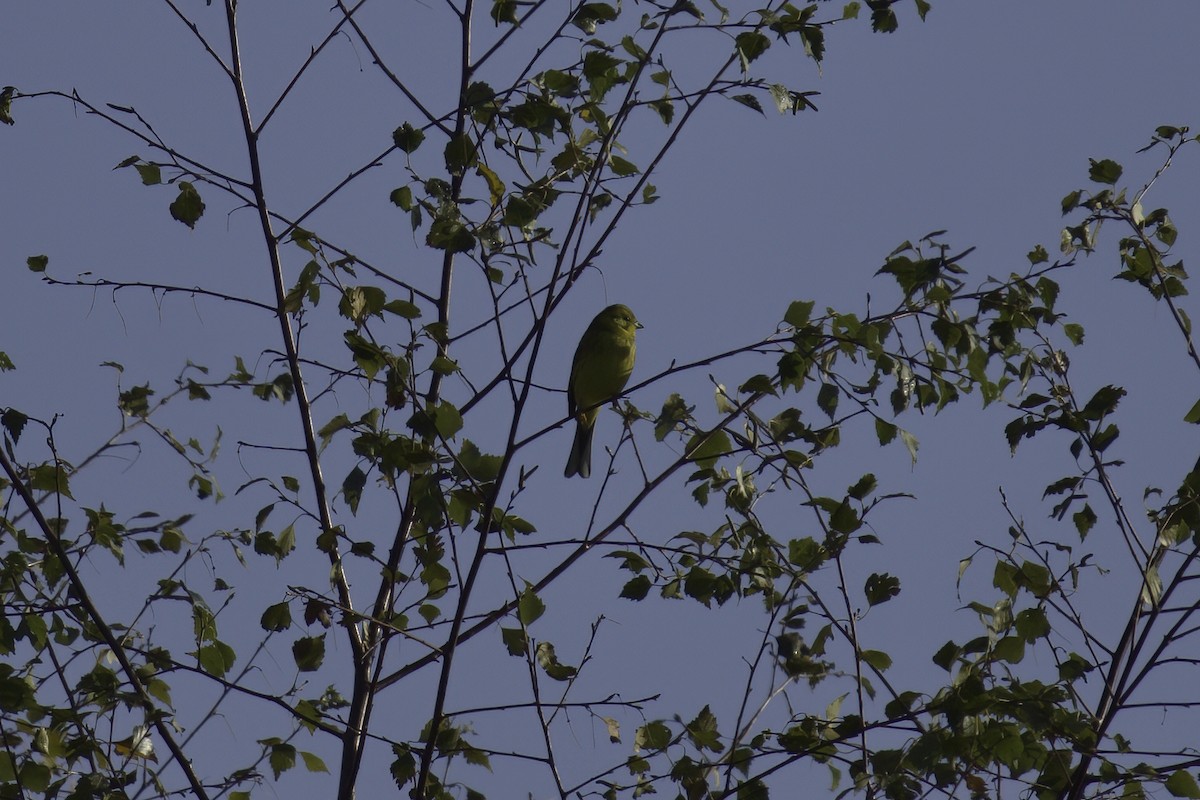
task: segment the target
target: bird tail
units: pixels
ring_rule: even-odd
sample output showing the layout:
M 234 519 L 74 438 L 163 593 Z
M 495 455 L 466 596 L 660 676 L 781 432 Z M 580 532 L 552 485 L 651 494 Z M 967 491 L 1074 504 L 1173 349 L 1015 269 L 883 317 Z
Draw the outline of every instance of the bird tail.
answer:
M 567 478 L 577 474 L 583 478 L 588 478 L 590 474 L 592 442 L 594 426 L 585 424 L 581 420 L 577 424 L 573 443 L 564 473 Z

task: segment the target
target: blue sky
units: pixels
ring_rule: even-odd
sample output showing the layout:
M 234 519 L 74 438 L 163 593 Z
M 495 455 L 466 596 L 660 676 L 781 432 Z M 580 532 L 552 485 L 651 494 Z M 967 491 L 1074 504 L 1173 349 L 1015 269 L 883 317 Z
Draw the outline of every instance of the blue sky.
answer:
M 897 34 L 873 35 L 862 22 L 834 25 L 820 71 L 797 47 L 774 46 L 760 65 L 798 90 L 815 91 L 818 111 L 783 117 L 716 100 L 708 105 L 653 180 L 662 199 L 628 217 L 599 260 L 564 306 L 536 379 L 561 390 L 575 341 L 591 315 L 609 302 L 627 302 L 644 322 L 635 382 L 668 366 L 771 333 L 792 299 L 861 311 L 869 293 L 884 308 L 895 290 L 873 275 L 896 244 L 942 228 L 956 248 L 978 247 L 968 263 L 976 280 L 1024 269 L 1026 252 L 1039 243 L 1056 253 L 1062 196 L 1086 182 L 1088 158 L 1116 158 L 1135 185 L 1150 176 L 1158 155 L 1133 156 L 1160 124 L 1197 124 L 1200 6 L 1185 1 L 1135 5 L 1104 1 L 974 3 L 940 0 L 922 25 L 906 5 Z M 0 295 L 0 346 L 19 368 L 0 376 L 0 403 L 40 414 L 63 413 L 57 432 L 68 458 L 78 460 L 122 424 L 111 403 L 115 373 L 100 362 L 122 362 L 125 387 L 150 380 L 165 388 L 186 358 L 225 375 L 236 352 L 266 371 L 278 333 L 271 318 L 201 300 L 45 286 L 23 268 L 26 256 L 46 253 L 54 276 L 198 285 L 266 300 L 270 289 L 252 214 L 207 191 L 208 210 L 194 232 L 168 219 L 169 189 L 140 186 L 134 172 L 111 167 L 146 148 L 59 98 L 16 103 L 16 126 L 0 131 L 0 255 L 8 271 Z M 1007 525 L 998 487 L 1033 525 L 1045 525 L 1044 482 L 1072 469 L 1065 443 L 1027 448 L 1011 459 L 1002 432 L 1008 411 L 978 412 L 975 397 L 938 419 L 908 420 L 922 442 L 916 467 L 901 448 L 878 451 L 863 430 L 816 477 L 831 495 L 870 469 L 885 489 L 918 495 L 881 512 L 883 548 L 862 574 L 885 567 L 902 578 L 904 603 L 873 610 L 863 629 L 893 655 L 902 674 L 920 676 L 940 642 L 975 625 L 954 594 L 957 565 L 979 539 L 1002 545 Z M 123 12 L 101 4 L 30 2 L 10 5 L 0 37 L 0 83 L 27 92 L 75 89 L 90 102 L 135 107 L 167 142 L 223 171 L 245 171 L 230 90 L 165 3 Z M 1109 277 L 1118 269 L 1111 240 L 1067 281 L 1063 310 L 1086 325 L 1088 344 L 1073 357 L 1081 381 L 1127 385 L 1121 456 L 1131 463 L 1121 487 L 1135 509 L 1147 485 L 1170 486 L 1195 459 L 1196 439 L 1178 423 L 1198 394 L 1167 312 Z M 564 656 L 581 652 L 596 614 L 608 617 L 591 691 L 665 692 L 660 715 L 708 698 L 740 669 L 740 650 L 757 639 L 753 602 L 708 616 L 674 604 L 614 602 L 615 564 L 597 558 L 547 594 L 547 632 Z M 363 46 L 338 37 L 262 139 L 271 196 L 281 214 L 297 215 L 346 175 L 384 151 L 397 124 L 417 118 L 375 72 Z M 386 194 L 404 180 L 403 161 L 394 155 L 305 223 L 367 258 L 432 289 L 437 269 Z M 242 2 L 243 44 L 252 104 L 261 111 L 333 22 L 324 4 Z M 237 446 L 237 441 L 283 444 L 294 434 L 286 409 L 238 400 L 225 415 L 178 406 L 165 414 L 172 428 L 207 442 L 218 422 L 225 432 L 220 475 L 227 494 L 259 474 L 298 470 L 277 455 Z M 394 63 L 439 112 L 454 75 L 445 56 L 446 5 L 432 1 L 369 10 Z M 542 468 L 525 499 L 548 539 L 575 534 L 599 484 L 558 480 L 570 437 L 565 427 L 533 444 L 524 464 Z M 149 445 L 139 455 L 80 476 L 79 489 L 131 514 L 180 489 L 187 474 Z M 498 678 L 520 687 L 519 661 L 501 659 L 490 639 L 467 649 L 458 704 L 486 703 Z M 1183 234 L 1176 249 L 1188 261 L 1199 211 L 1194 153 L 1153 193 L 1151 204 L 1169 206 Z M 327 566 L 317 562 L 295 574 L 266 571 L 238 595 L 245 608 L 261 607 L 291 584 L 319 585 Z M 633 517 L 638 535 L 714 524 L 683 501 L 668 500 Z M 633 401 L 654 412 L 669 392 L 681 392 L 711 416 L 711 383 L 700 370 L 635 394 Z M 198 531 L 242 524 L 267 500 L 242 495 L 200 510 Z M 534 395 L 536 430 L 564 414 L 562 394 L 547 390 Z M 340 352 L 340 331 L 315 321 L 305 338 L 321 355 Z M 580 716 L 567 749 L 586 762 L 596 725 Z M 357 520 L 365 528 L 389 524 L 387 498 L 366 500 Z M 478 319 L 483 286 L 464 278 L 461 319 Z M 1101 608 L 1124 588 L 1119 570 L 1089 599 Z M 185 10 L 216 34 L 219 11 L 194 1 Z M 603 414 L 597 450 L 616 443 L 617 418 Z M 1099 531 L 1089 543 L 1114 568 L 1121 557 Z M 229 625 L 255 635 L 258 615 L 248 611 Z M 496 771 L 506 789 L 522 787 L 519 769 Z M 630 134 L 633 149 L 661 134 L 649 126 Z M 483 421 L 469 435 L 483 444 L 499 435 Z M 673 674 L 667 653 L 701 666 Z M 713 368 L 713 379 L 736 385 L 738 372 Z M 420 691 L 399 703 L 420 718 Z M 501 597 L 508 585 L 499 573 L 487 588 Z M 986 592 L 986 569 L 967 587 Z M 505 735 L 482 718 L 480 735 Z M 771 513 L 786 528 L 785 505 Z

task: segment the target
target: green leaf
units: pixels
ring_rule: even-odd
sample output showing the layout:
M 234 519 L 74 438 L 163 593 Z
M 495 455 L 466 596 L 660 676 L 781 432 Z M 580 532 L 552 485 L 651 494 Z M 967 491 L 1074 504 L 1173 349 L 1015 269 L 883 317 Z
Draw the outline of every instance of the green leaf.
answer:
M 829 524 L 833 531 L 846 534 L 852 533 L 860 528 L 862 524 L 861 519 L 847 501 L 843 500 L 833 510 L 829 518 Z
M 352 424 L 347 415 L 343 413 L 334 417 L 318 430 L 317 434 L 320 438 L 322 443 L 322 448 L 327 447 L 334 435 L 340 431 L 351 427 Z
M 342 296 L 339 302 L 339 313 L 344 317 L 353 321 L 357 327 L 361 327 L 368 316 L 377 316 L 382 317 L 382 312 L 387 300 L 386 293 L 377 286 L 348 286 L 342 290 Z
M 395 205 L 407 212 L 413 210 L 414 204 L 412 189 L 408 186 L 402 186 L 392 191 L 389 196 L 390 201 Z
M 1191 408 L 1184 418 L 1184 421 L 1193 424 L 1200 424 L 1200 400 L 1198 400 Z
M 637 166 L 625 159 L 614 155 L 609 158 L 610 166 L 614 174 L 621 177 L 637 174 L 639 170 Z
M 366 473 L 356 465 L 345 478 L 342 485 L 342 492 L 352 514 L 356 514 L 366 482 Z
M 409 320 L 416 319 L 421 316 L 421 311 L 419 307 L 410 301 L 395 299 L 389 301 L 383 306 L 383 310 Z
M 217 677 L 223 677 L 232 667 L 236 660 L 236 655 L 232 648 L 222 642 L 214 640 L 211 644 L 205 645 L 199 648 L 196 655 L 200 667 L 206 672 Z
M 432 625 L 435 620 L 441 616 L 441 611 L 437 606 L 431 603 L 426 603 L 419 606 L 418 612 L 426 622 L 428 624 Z
M 854 499 L 861 500 L 868 496 L 873 492 L 877 485 L 877 480 L 874 474 L 868 473 L 860 478 L 857 482 L 848 489 L 848 495 Z
M 291 616 L 289 603 L 282 602 L 269 606 L 263 613 L 260 620 L 261 626 L 264 630 L 278 632 L 284 631 L 290 627 L 291 623 Z
M 485 752 L 479 749 L 468 745 L 462 751 L 466 763 L 477 766 L 482 766 L 490 771 L 492 770 L 489 757 Z M 468 788 L 466 792 L 466 800 L 486 800 L 486 796 L 479 792 L 472 789 Z
M 453 253 L 470 251 L 475 245 L 476 241 L 474 235 L 468 226 L 463 223 L 456 213 L 447 213 L 435 217 L 431 224 L 425 240 L 428 246 Z
M 413 753 L 409 750 L 407 745 L 397 743 L 393 748 L 393 753 L 398 756 L 392 763 L 389 770 L 397 788 L 401 788 L 415 776 L 417 771 L 417 762 Z
M 444 376 L 454 374 L 460 370 L 458 363 L 452 359 L 438 354 L 430 363 L 430 369 L 439 375 Z
M 818 407 L 828 415 L 831 420 L 835 418 L 840 392 L 838 388 L 834 383 L 822 383 L 818 392 L 817 401 Z
M 140 385 L 118 394 L 118 408 L 127 416 L 145 418 L 149 413 L 149 399 L 156 393 L 147 385 Z
M 473 81 L 468 86 L 463 95 L 463 107 L 472 109 L 475 113 L 476 121 L 485 122 L 491 119 L 491 113 L 495 108 L 497 97 L 496 90 L 484 81 Z
M 12 408 L 7 408 L 0 416 L 0 423 L 8 433 L 12 439 L 14 443 L 19 441 L 21 434 L 27 423 L 28 417 L 20 411 Z
M 461 414 L 455 406 L 446 401 L 442 401 L 432 409 L 420 409 L 408 420 L 408 424 L 419 436 L 431 438 L 435 435 L 447 440 L 453 438 L 463 426 L 463 420 Z
M 648 575 L 637 575 L 626 583 L 619 594 L 619 597 L 636 601 L 641 601 L 648 595 L 649 591 L 652 587 L 652 582 Z
M 872 9 L 872 31 L 880 33 L 890 33 L 895 32 L 898 28 L 898 19 L 889 2 L 887 5 L 871 4 Z
M 1053 575 L 1048 568 L 1039 563 L 1027 560 L 1021 564 L 1021 573 L 1023 584 L 1032 594 L 1040 599 L 1046 597 L 1053 587 L 1054 581 Z
M 885 603 L 899 594 L 901 590 L 899 579 L 887 573 L 873 573 L 867 579 L 864 586 L 864 590 L 869 605 L 873 606 Z
M 290 554 L 295 548 L 295 531 L 294 524 L 288 524 L 278 535 L 273 554 L 277 563 Z
M 490 12 L 490 16 L 498 27 L 501 22 L 516 25 L 518 22 L 517 13 L 517 8 L 518 4 L 517 0 L 493 0 L 492 8 Z
M 300 750 L 300 754 L 305 764 L 306 769 L 310 772 L 321 772 L 328 773 L 329 771 L 323 760 L 315 754 Z
M 815 301 L 793 301 L 789 306 L 783 317 L 783 321 L 787 324 L 795 328 L 802 328 L 808 325 L 810 320 L 812 311 L 815 305 Z
M 663 404 L 661 412 L 655 421 L 655 439 L 661 443 L 670 433 L 680 427 L 680 423 L 689 419 L 693 408 L 688 406 L 685 400 L 678 393 L 672 393 Z
M 951 640 L 944 645 L 933 655 L 932 660 L 936 665 L 949 672 L 960 652 L 960 648 Z
M 674 118 L 674 103 L 668 99 L 651 100 L 647 104 L 657 113 L 664 124 L 670 125 Z M 652 196 L 653 191 L 649 192 Z
M 580 81 L 578 76 L 570 73 L 557 70 L 547 70 L 539 75 L 540 81 L 547 91 L 559 97 L 571 98 L 579 95 Z
M 1081 413 L 1086 419 L 1097 419 L 1116 410 L 1120 401 L 1128 392 L 1124 388 L 1110 385 L 1106 385 L 1095 392 L 1085 405 Z
M 169 209 L 172 218 L 186 225 L 191 229 L 195 229 L 195 224 L 204 213 L 205 205 L 193 184 L 187 181 L 180 181 L 178 194 L 175 200 L 170 204 Z
M 811 571 L 819 567 L 825 561 L 826 556 L 820 544 L 810 537 L 790 540 L 788 547 L 788 561 L 802 570 Z
M 634 744 L 636 748 L 648 750 L 662 750 L 668 747 L 673 739 L 670 728 L 661 721 L 652 721 L 638 728 L 635 733 Z
M 722 590 L 722 585 L 715 574 L 699 566 L 694 566 L 688 572 L 685 578 L 683 586 L 685 595 L 700 602 L 709 607 L 712 599 L 716 598 L 721 604 Z
M 736 50 L 742 65 L 742 71 L 747 73 L 750 64 L 765 52 L 770 47 L 771 43 L 767 36 L 757 31 L 747 31 L 737 35 L 735 42 Z
M 776 83 L 768 87 L 769 93 L 776 106 L 778 112 L 782 114 L 791 111 L 794 113 L 798 110 L 796 107 L 796 95 L 784 85 Z
M 489 197 L 490 203 L 493 207 L 498 206 L 504 195 L 506 190 L 503 182 L 495 172 L 480 161 L 475 166 L 476 174 L 483 178 L 487 184 L 489 191 Z
M 316 671 L 322 664 L 325 653 L 325 646 L 324 635 L 313 637 L 302 637 L 296 640 L 292 646 L 293 657 L 299 671 L 304 672 Z
M 11 125 L 15 123 L 14 119 L 11 115 L 11 101 L 17 90 L 12 86 L 5 86 L 0 92 L 0 123 Z
M 1089 176 L 1092 181 L 1099 183 L 1112 185 L 1116 183 L 1121 177 L 1123 170 L 1122 166 L 1116 162 L 1109 159 L 1103 159 L 1098 161 L 1094 159 L 1089 159 Z
M 69 488 L 67 470 L 63 465 L 43 464 L 28 469 L 29 486 L 36 491 L 58 494 L 66 498 L 74 499 Z
M 1116 439 L 1119 435 L 1119 429 L 1114 425 L 1110 424 L 1100 431 L 1093 435 L 1091 442 L 1093 449 L 1102 454 Z
M 151 678 L 146 681 L 146 688 L 148 693 L 168 707 L 173 706 L 169 685 L 165 682 L 156 678 Z
M 719 429 L 706 434 L 695 434 L 689 441 L 685 449 L 688 458 L 703 467 L 712 468 L 716 463 L 718 457 L 732 452 L 733 448 L 731 440 L 724 430 Z
M 886 671 L 893 663 L 891 658 L 886 652 L 875 650 L 866 650 L 859 653 L 862 660 L 880 672 Z
M 754 95 L 748 94 L 739 94 L 737 95 L 732 95 L 731 99 L 743 105 L 756 111 L 761 114 L 765 114 L 764 110 L 760 102 Z
M 825 31 L 820 25 L 804 25 L 798 30 L 804 46 L 805 53 L 819 63 L 825 58 Z
M 519 597 L 517 607 L 518 617 L 522 624 L 526 626 L 530 625 L 544 614 L 546 608 L 544 603 L 535 593 L 531 584 L 526 583 L 526 587 Z
M 421 573 L 421 580 L 428 588 L 428 596 L 435 599 L 445 594 L 450 584 L 451 576 L 448 569 L 441 562 L 433 561 L 425 566 Z M 423 608 L 421 612 L 424 616 L 428 612 Z
M 1071 653 L 1067 658 L 1062 660 L 1059 664 L 1058 671 L 1061 679 L 1067 681 L 1073 681 L 1078 679 L 1095 668 L 1093 665 L 1081 656 L 1075 653 Z
M 621 742 L 620 735 L 620 725 L 619 721 L 610 717 L 602 716 L 598 718 L 605 723 L 610 742 L 615 744 Z
M 1162 597 L 1163 591 L 1163 585 L 1161 575 L 1157 567 L 1153 566 L 1146 569 L 1141 590 L 1141 602 L 1148 607 L 1153 607 L 1157 606 Z
M 464 439 L 462 447 L 458 455 L 458 463 L 470 479 L 478 483 L 488 483 L 494 481 L 498 475 L 503 459 L 499 456 L 482 453 L 476 445 L 468 439 Z
M 271 745 L 271 751 L 269 757 L 269 762 L 276 779 L 283 773 L 293 768 L 296 762 L 296 747 L 286 743 L 276 742 Z
M 536 219 L 541 209 L 522 196 L 515 195 L 510 197 L 505 207 L 503 220 L 504 224 L 522 228 L 530 226 Z
M 554 646 L 550 642 L 542 641 L 537 644 L 536 656 L 538 663 L 549 677 L 558 681 L 564 681 L 569 680 L 577 674 L 577 668 L 561 664 L 557 659 Z
M 1173 797 L 1200 798 L 1200 786 L 1188 770 L 1180 769 L 1171 774 L 1165 782 L 1165 787 Z
M 1155 232 L 1155 237 L 1165 244 L 1169 247 L 1173 246 L 1177 238 L 1178 233 L 1176 228 L 1169 218 L 1164 218 Z
M 20 788 L 25 795 L 31 792 L 42 794 L 49 788 L 51 773 L 48 767 L 31 759 L 25 761 L 20 767 L 18 779 Z
M 452 137 L 447 143 L 444 149 L 444 157 L 447 170 L 451 175 L 462 175 L 468 167 L 474 165 L 477 157 L 477 149 L 475 144 L 467 134 L 461 133 Z
M 44 255 L 31 256 L 27 258 L 27 268 L 31 271 L 37 273 L 45 272 L 48 265 L 48 256 Z
M 589 105 L 589 110 L 597 118 L 595 122 L 602 123 L 602 111 L 598 104 L 602 101 L 609 90 L 618 83 L 623 81 L 622 74 L 617 68 L 625 62 L 605 51 L 593 49 L 587 51 L 583 60 L 583 75 L 589 86 L 589 95 L 594 105 Z
M 720 735 L 717 728 L 717 720 L 707 704 L 697 715 L 694 719 L 686 724 L 686 731 L 694 746 L 701 750 L 709 750 L 716 753 L 722 752 L 724 748 L 720 741 Z
M 918 440 L 912 434 L 902 428 L 899 432 L 901 439 L 909 453 L 912 463 L 916 465 L 917 459 L 917 453 L 919 445 Z
M 1025 641 L 1032 644 L 1038 639 L 1045 638 L 1051 633 L 1051 626 L 1043 608 L 1027 608 L 1017 614 L 1014 621 L 1017 632 Z
M 333 607 L 327 603 L 315 597 L 309 599 L 305 604 L 303 618 L 305 625 L 321 624 L 325 628 L 329 628 L 332 623 L 332 615 Z M 405 626 L 398 626 L 402 628 Z
M 1098 517 L 1088 504 L 1085 503 L 1084 507 L 1079 511 L 1072 515 L 1072 519 L 1080 536 L 1081 540 L 1085 538 L 1097 521 Z
M 631 56 L 638 60 L 645 60 L 647 57 L 647 51 L 630 36 L 627 35 L 621 38 L 621 46 Z
M 410 154 L 416 150 L 421 144 L 425 138 L 425 134 L 422 130 L 415 128 L 409 123 L 406 122 L 393 132 L 393 142 L 395 146 L 404 152 Z
M 520 657 L 524 656 L 528 651 L 528 639 L 524 628 L 513 628 L 501 627 L 502 640 L 508 653 L 513 656 Z
M 156 185 L 162 183 L 161 172 L 159 165 L 151 163 L 140 163 L 133 165 L 136 171 L 138 172 L 143 185 Z
M 311 734 L 317 730 L 316 724 L 321 720 L 321 713 L 314 701 L 302 699 L 295 704 L 295 709 L 297 721 Z
M 592 2 L 581 4 L 571 19 L 572 24 L 589 35 L 595 34 L 598 25 L 617 19 L 618 14 L 617 10 L 607 3 Z

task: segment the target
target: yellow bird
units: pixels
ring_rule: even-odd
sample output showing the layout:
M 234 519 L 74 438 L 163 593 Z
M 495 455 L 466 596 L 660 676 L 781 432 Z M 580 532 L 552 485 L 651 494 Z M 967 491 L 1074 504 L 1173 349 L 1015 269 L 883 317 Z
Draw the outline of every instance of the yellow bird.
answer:
M 573 359 L 567 394 L 569 414 L 575 417 L 577 424 L 574 440 L 564 474 L 567 478 L 577 474 L 584 478 L 590 477 L 591 467 L 591 450 L 594 425 L 601 405 L 619 395 L 630 377 L 634 364 L 636 352 L 636 330 L 643 327 L 628 306 L 617 304 L 603 309 L 592 321 L 582 336 Z

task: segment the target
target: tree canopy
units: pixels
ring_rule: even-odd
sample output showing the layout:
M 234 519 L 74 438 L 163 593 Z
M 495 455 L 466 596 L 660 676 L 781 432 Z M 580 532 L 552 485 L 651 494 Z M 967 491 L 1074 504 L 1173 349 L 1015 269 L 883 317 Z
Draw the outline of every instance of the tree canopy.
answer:
M 1151 121 L 1136 166 L 1081 155 L 1078 183 L 1063 190 L 1061 240 L 1029 246 L 1024 263 L 996 268 L 947 231 L 918 232 L 882 256 L 862 300 L 840 309 L 792 284 L 768 282 L 779 306 L 738 322 L 736 338 L 717 325 L 725 285 L 705 290 L 709 307 L 678 311 L 696 352 L 638 366 L 620 398 L 600 409 L 591 479 L 561 477 L 569 435 L 565 368 L 588 318 L 608 302 L 628 303 L 653 333 L 654 310 L 605 289 L 689 280 L 688 274 L 657 268 L 683 230 L 632 246 L 622 239 L 672 188 L 659 177 L 681 147 L 705 146 L 715 161 L 740 143 L 713 135 L 715 114 L 761 115 L 763 125 L 800 124 L 823 104 L 811 83 L 843 29 L 900 37 L 936 12 L 926 0 L 788 4 L 448 0 L 417 6 L 336 0 L 332 8 L 296 8 L 283 28 L 258 3 L 160 3 L 172 35 L 130 54 L 140 70 L 183 63 L 190 78 L 168 112 L 66 86 L 4 88 L 0 122 L 86 144 L 87 175 L 52 173 L 93 205 L 118 207 L 126 225 L 101 242 L 72 240 L 70 219 L 23 264 L 62 301 L 100 310 L 33 337 L 43 360 L 26 364 L 21 331 L 3 330 L 0 471 L 1 796 L 86 798 L 307 796 L 768 798 L 808 792 L 875 797 L 1198 797 L 1194 671 L 1200 519 L 1200 461 L 1165 486 L 1139 484 L 1134 461 L 1181 449 L 1200 413 L 1189 387 L 1200 361 L 1192 336 L 1180 231 L 1155 196 L 1196 147 L 1188 127 Z M 954 598 L 926 593 L 895 553 L 910 550 L 888 515 L 911 498 L 902 473 L 919 462 L 922 437 L 953 427 L 952 415 L 1032 461 L 1033 496 L 995 501 L 1007 528 L 973 531 L 961 541 Z M 1124 363 L 1089 355 L 1088 286 L 1115 279 L 1126 291 L 1120 325 L 1153 317 L 1171 334 L 1157 354 L 1178 372 L 1178 440 L 1123 448 Z M 70 395 L 44 391 L 56 348 L 102 353 L 107 385 L 74 378 Z M 924 611 L 930 604 L 959 615 L 948 629 Z M 644 253 L 642 264 L 613 260 L 611 251 Z M 781 229 L 779 242 L 823 233 Z M 738 264 L 733 279 L 765 283 Z

